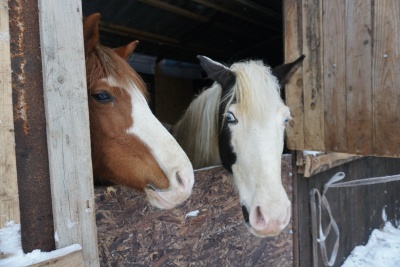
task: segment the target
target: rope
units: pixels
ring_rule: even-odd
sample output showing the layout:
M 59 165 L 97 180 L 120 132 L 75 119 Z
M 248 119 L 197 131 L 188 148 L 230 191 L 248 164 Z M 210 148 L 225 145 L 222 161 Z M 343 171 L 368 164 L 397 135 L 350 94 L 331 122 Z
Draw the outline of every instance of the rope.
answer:
M 313 248 L 313 266 L 318 267 L 318 244 L 320 247 L 321 255 L 325 266 L 333 266 L 336 260 L 339 247 L 339 242 L 340 232 L 336 222 L 333 217 L 329 203 L 326 197 L 327 190 L 330 188 L 351 187 L 363 185 L 367 185 L 397 181 L 400 181 L 400 175 L 387 176 L 362 179 L 352 181 L 336 183 L 341 180 L 346 176 L 343 172 L 338 172 L 324 185 L 322 194 L 315 188 L 310 191 L 311 217 L 312 223 L 311 227 Z M 330 257 L 328 257 L 325 241 L 332 228 L 336 237 L 336 239 Z M 323 230 L 322 221 L 322 212 L 326 212 L 329 217 L 329 222 L 326 228 Z

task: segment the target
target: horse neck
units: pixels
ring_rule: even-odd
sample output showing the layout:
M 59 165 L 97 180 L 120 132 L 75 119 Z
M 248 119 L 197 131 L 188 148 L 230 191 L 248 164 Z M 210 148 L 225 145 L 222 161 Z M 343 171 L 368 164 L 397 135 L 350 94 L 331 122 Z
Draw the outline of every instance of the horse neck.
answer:
M 212 87 L 202 92 L 190 105 L 183 116 L 173 128 L 172 133 L 173 135 L 184 150 L 192 162 L 194 168 L 201 168 L 206 166 L 217 165 L 221 164 L 218 147 L 218 113 L 221 91 L 221 87 L 215 83 Z

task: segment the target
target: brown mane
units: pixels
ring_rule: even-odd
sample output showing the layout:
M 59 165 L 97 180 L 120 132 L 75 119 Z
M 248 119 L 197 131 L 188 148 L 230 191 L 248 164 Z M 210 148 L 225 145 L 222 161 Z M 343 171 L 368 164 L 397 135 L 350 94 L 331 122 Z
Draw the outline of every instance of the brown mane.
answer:
M 148 99 L 148 94 L 145 83 L 141 78 L 126 62 L 126 61 L 119 56 L 111 49 L 102 45 L 98 44 L 92 52 L 86 55 L 86 62 L 87 82 L 89 94 L 93 85 L 99 80 L 106 77 L 112 77 L 117 80 L 122 87 L 129 88 L 129 84 L 133 82 L 144 96 Z

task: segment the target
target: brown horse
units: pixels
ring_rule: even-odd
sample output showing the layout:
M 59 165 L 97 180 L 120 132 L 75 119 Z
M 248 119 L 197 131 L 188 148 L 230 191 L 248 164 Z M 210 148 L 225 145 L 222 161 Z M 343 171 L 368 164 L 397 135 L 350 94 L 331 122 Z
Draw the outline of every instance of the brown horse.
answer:
M 146 97 L 147 90 L 145 84 L 136 72 L 123 60 L 131 54 L 137 43 L 133 42 L 128 45 L 114 50 L 103 46 L 99 44 L 99 25 L 100 14 L 92 14 L 85 19 L 83 27 L 84 37 L 90 122 L 93 169 L 95 175 L 145 192 L 150 203 L 157 207 L 166 209 L 171 208 L 181 203 L 190 195 L 194 181 L 193 168 L 188 158 L 175 140 L 155 117 L 149 108 Z

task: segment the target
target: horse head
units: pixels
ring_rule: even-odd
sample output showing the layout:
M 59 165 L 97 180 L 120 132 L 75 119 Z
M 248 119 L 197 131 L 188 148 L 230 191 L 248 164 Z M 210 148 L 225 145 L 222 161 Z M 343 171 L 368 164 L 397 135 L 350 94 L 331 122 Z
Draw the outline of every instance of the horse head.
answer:
M 145 192 L 150 203 L 156 207 L 168 209 L 180 204 L 190 195 L 194 181 L 193 168 L 187 156 L 172 136 L 153 115 L 148 105 L 146 96 L 147 92 L 145 84 L 136 72 L 128 65 L 124 59 L 128 58 L 137 45 L 137 41 L 113 50 L 99 44 L 99 14 L 94 14 L 87 17 L 84 23 L 84 35 L 88 93 L 93 169 L 95 175 Z
M 284 85 L 300 65 L 304 56 L 292 63 L 280 66 L 273 70 L 259 61 L 246 61 L 236 63 L 229 67 L 203 56 L 198 56 L 204 70 L 215 82 L 211 88 L 204 91 L 190 106 L 182 118 L 173 128 L 174 135 L 190 156 L 196 168 L 202 167 L 207 163 L 217 164 L 221 163 L 232 174 L 234 183 L 238 189 L 244 217 L 253 235 L 262 236 L 276 235 L 289 224 L 291 214 L 291 204 L 282 185 L 281 176 L 281 157 L 284 145 L 284 132 L 286 123 L 291 119 L 289 109 L 284 103 L 280 96 L 280 87 Z M 185 138 L 182 133 L 183 128 L 191 138 Z

